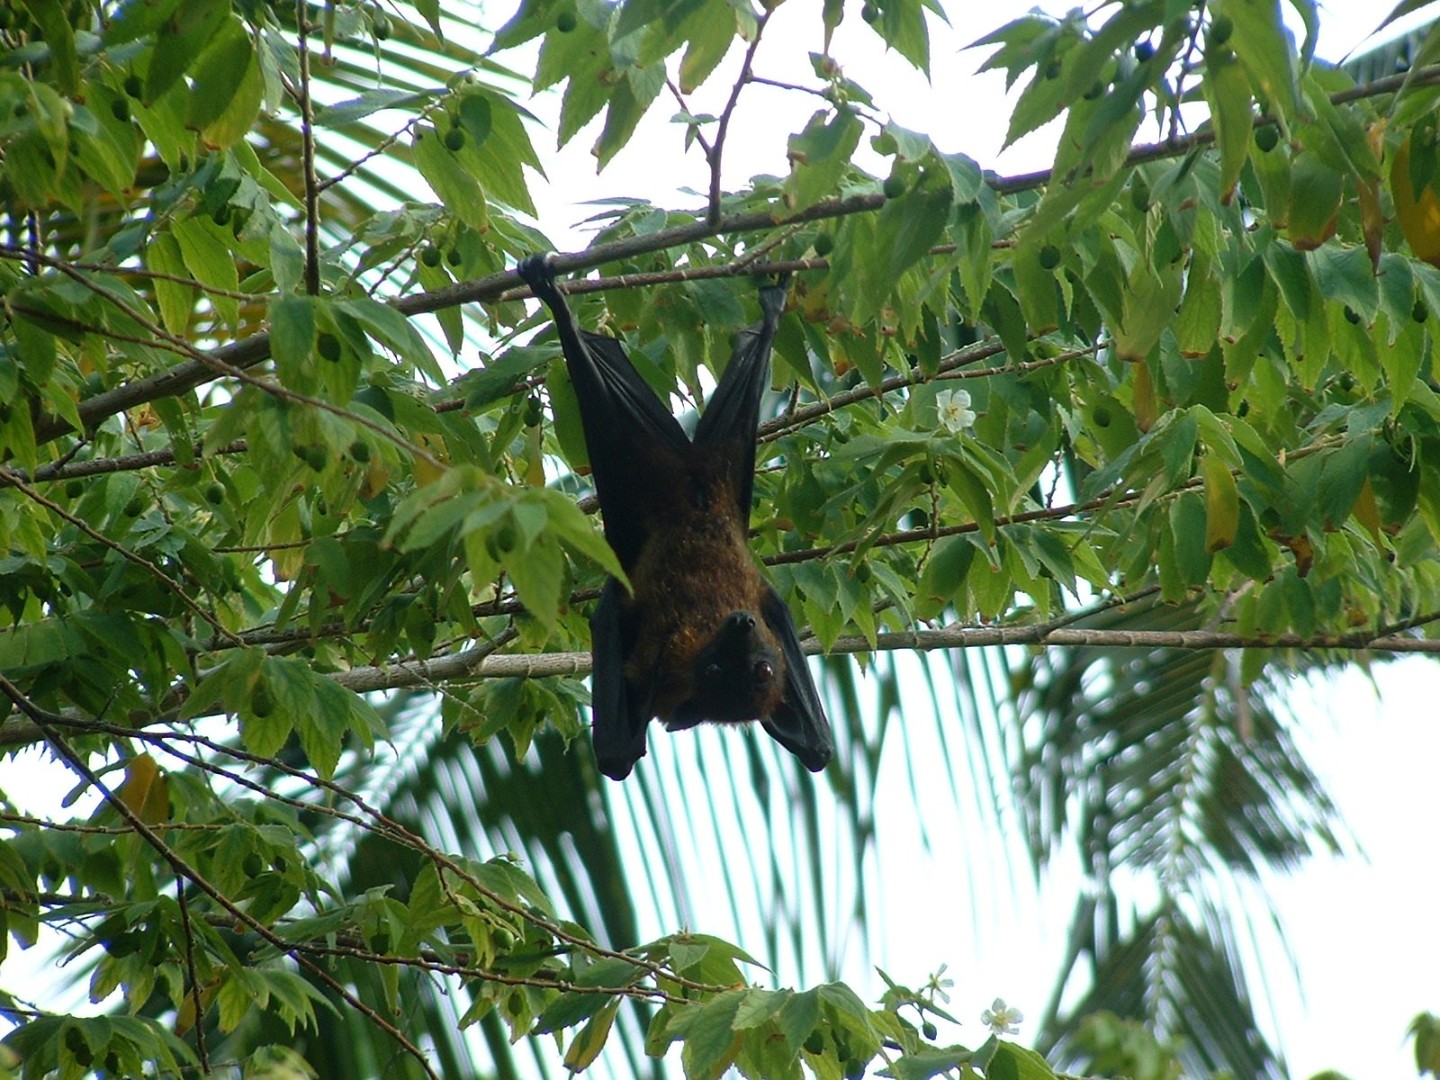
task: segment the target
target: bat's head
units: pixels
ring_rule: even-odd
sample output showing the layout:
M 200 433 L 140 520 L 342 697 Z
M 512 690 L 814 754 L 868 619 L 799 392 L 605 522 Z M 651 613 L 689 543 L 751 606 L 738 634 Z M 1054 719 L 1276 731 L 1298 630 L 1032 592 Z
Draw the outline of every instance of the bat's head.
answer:
M 736 611 L 727 616 L 709 643 L 696 654 L 693 666 L 693 696 L 691 706 L 703 719 L 721 723 L 750 721 L 768 717 L 781 700 L 784 682 L 784 661 L 768 629 L 756 615 L 747 611 Z

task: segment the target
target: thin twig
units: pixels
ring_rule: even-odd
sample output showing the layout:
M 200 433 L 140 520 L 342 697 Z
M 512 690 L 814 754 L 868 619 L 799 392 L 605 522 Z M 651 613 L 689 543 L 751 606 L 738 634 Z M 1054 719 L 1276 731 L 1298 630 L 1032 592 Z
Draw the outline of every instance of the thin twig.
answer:
M 709 197 L 706 220 L 712 227 L 720 222 L 722 156 L 731 121 L 742 89 L 752 77 L 752 64 L 766 26 L 773 11 L 768 8 L 757 17 L 754 35 L 749 43 L 744 56 L 740 73 L 731 89 L 728 99 L 719 117 L 714 143 L 707 153 L 711 171 Z
M 207 1076 L 211 1073 L 205 1036 L 204 1007 L 195 958 L 195 942 L 191 924 L 188 899 L 185 894 L 185 880 L 177 875 L 175 883 L 177 899 L 185 944 L 184 948 L 186 968 L 195 1015 L 194 1027 L 197 1053 L 202 1074 Z

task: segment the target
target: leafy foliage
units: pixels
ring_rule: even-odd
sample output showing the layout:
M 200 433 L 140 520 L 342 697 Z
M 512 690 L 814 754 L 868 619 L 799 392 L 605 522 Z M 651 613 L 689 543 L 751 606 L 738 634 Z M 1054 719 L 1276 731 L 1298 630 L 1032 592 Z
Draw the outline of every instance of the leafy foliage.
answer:
M 1057 1063 L 1151 1077 L 1188 1071 L 1279 1074 L 1280 1055 L 1258 1038 L 1223 889 L 1336 843 L 1332 809 L 1295 750 L 1274 689 L 1290 666 L 1337 662 L 1355 649 L 1432 651 L 1440 599 L 1440 409 L 1431 314 L 1440 304 L 1436 88 L 1428 79 L 1369 80 L 1314 61 L 1315 5 L 1294 0 L 1307 34 L 1297 46 L 1273 4 L 1131 0 L 1060 18 L 1026 14 L 978 43 L 1017 92 L 1009 140 L 1060 120 L 1058 154 L 1046 178 L 1003 179 L 891 122 L 831 49 L 847 14 L 918 70 L 928 70 L 934 0 L 791 8 L 713 0 L 528 0 L 487 40 L 431 0 L 408 5 L 33 0 L 0 12 L 0 291 L 0 600 L 11 619 L 0 635 L 6 753 L 43 743 L 73 777 L 78 810 L 38 817 L 4 806 L 4 948 L 60 926 L 106 1017 L 5 996 L 13 1070 L 26 1077 L 205 1072 L 223 1063 L 251 1075 L 472 1075 L 477 1027 L 496 1070 L 514 1072 L 511 1043 L 550 1034 L 575 1072 L 611 1053 L 677 1058 L 687 1076 L 852 1077 L 882 1062 L 895 1076 L 1048 1077 L 1053 1065 L 1011 1042 L 937 1046 L 942 990 L 890 983 L 877 1005 L 830 976 L 805 990 L 757 984 L 759 961 L 715 935 L 680 931 L 641 941 L 638 890 L 582 739 L 587 605 L 616 561 L 587 516 L 579 419 L 558 353 L 508 267 L 549 241 L 532 223 L 542 163 L 515 75 L 494 58 L 528 48 L 534 88 L 558 90 L 560 143 L 594 130 L 601 165 L 625 151 L 643 116 L 669 100 L 709 183 L 698 213 L 627 199 L 602 210 L 593 244 L 559 263 L 601 273 L 574 296 L 583 321 L 625 335 L 655 388 L 696 404 L 755 304 L 735 276 L 794 269 L 793 302 L 776 338 L 778 396 L 762 429 L 754 547 L 823 652 L 1028 642 L 1050 651 L 1008 664 L 1016 718 L 970 707 L 965 732 L 1003 801 L 1012 797 L 1035 866 L 1078 843 L 1089 880 L 1043 1040 Z M 841 831 L 858 862 L 876 842 L 865 804 L 900 697 L 895 669 L 879 664 L 880 714 L 867 722 L 849 666 L 827 665 L 843 751 L 820 789 L 737 735 L 696 806 L 720 816 L 722 775 L 750 778 L 766 836 L 795 854 L 724 876 L 733 907 L 785 912 L 785 895 L 823 880 L 821 830 Z M 788 144 L 789 173 L 723 189 L 736 102 L 760 78 L 774 20 L 795 18 L 821 41 Z M 638 777 L 629 790 L 657 834 L 670 828 L 676 778 Z M 806 955 L 798 917 L 766 928 L 767 962 Z M 1129 911 L 1119 872 L 1153 872 L 1159 903 Z M 437 695 L 440 735 L 385 690 Z M 648 869 L 651 882 L 680 880 L 672 842 Z M 1090 982 L 1079 1006 L 1059 994 L 1077 973 Z M 1147 120 L 1168 138 L 1136 147 Z

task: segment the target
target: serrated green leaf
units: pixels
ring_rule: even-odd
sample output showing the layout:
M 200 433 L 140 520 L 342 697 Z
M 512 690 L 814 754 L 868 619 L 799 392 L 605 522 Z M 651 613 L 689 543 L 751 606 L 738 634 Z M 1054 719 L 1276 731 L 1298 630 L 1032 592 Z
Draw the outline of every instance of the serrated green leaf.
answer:
M 1215 141 L 1220 153 L 1221 169 L 1219 190 L 1222 204 L 1229 204 L 1247 160 L 1252 143 L 1253 122 L 1252 101 L 1249 80 L 1242 66 L 1229 49 L 1208 49 L 1205 58 L 1206 75 L 1202 84 L 1211 115 L 1211 123 L 1215 131 Z
M 172 87 L 197 59 L 214 34 L 224 25 L 230 12 L 230 0 L 186 0 L 178 5 L 166 5 L 174 11 L 173 17 L 168 17 L 158 25 L 158 38 L 150 61 L 144 88 L 144 103 L 153 104 Z
M 282 381 L 293 382 L 310 364 L 316 341 L 316 325 L 315 300 L 305 296 L 280 296 L 271 301 L 269 308 L 271 331 L 271 353 L 281 374 Z
M 195 130 L 204 130 L 216 121 L 230 106 L 256 61 L 254 46 L 246 27 L 237 17 L 231 16 L 219 27 L 192 67 L 185 125 Z M 258 109 L 258 95 L 255 100 Z
M 172 224 L 172 232 L 178 243 L 184 265 L 194 279 L 206 288 L 206 295 L 222 319 L 233 326 L 239 319 L 238 301 L 233 294 L 239 291 L 238 271 L 235 258 L 226 240 L 222 239 L 218 229 L 206 218 L 190 217 L 177 220 Z
M 850 164 L 851 157 L 858 146 L 864 128 L 860 121 L 849 109 L 838 109 L 831 116 L 824 109 L 814 113 L 802 132 L 790 137 L 787 151 L 791 167 L 790 174 L 785 183 L 785 202 L 790 211 L 798 212 L 832 195 Z
M 1296 81 L 1293 40 L 1283 23 L 1279 0 L 1214 0 L 1210 8 L 1212 20 L 1224 16 L 1232 20 L 1234 28 L 1230 42 L 1248 75 L 1256 97 L 1264 101 L 1290 124 L 1299 121 L 1299 100 Z
M 488 230 L 489 218 L 484 191 L 477 179 L 462 167 L 455 154 L 447 149 L 437 129 L 426 126 L 418 132 L 411 145 L 413 159 L 422 176 L 448 210 L 468 226 L 482 232 Z

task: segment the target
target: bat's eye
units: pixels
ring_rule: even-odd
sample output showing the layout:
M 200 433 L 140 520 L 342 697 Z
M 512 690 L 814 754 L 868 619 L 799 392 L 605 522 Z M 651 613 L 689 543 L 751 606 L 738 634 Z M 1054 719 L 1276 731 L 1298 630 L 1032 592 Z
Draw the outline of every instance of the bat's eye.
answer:
M 706 665 L 705 672 L 708 677 L 713 678 L 717 678 L 721 673 L 721 665 L 715 662 L 711 662 Z
M 767 661 L 762 660 L 756 663 L 753 670 L 753 675 L 756 682 L 761 683 L 767 683 L 774 677 L 774 667 Z

